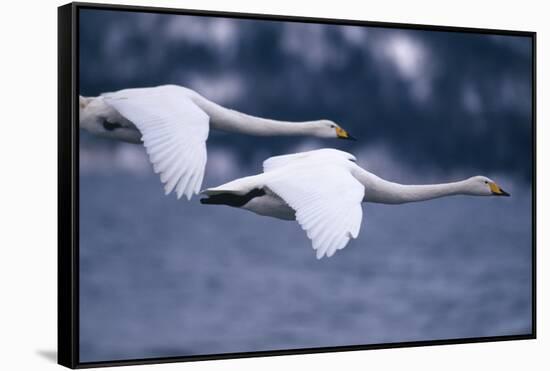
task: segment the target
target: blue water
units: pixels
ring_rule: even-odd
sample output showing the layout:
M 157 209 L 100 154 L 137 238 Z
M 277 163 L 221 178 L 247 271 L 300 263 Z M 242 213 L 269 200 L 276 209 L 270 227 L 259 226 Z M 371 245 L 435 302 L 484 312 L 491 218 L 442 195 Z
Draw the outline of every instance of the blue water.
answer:
M 263 217 L 238 209 L 200 205 L 196 197 L 191 202 L 163 196 L 157 176 L 107 175 L 81 175 L 80 214 L 80 357 L 82 362 L 107 360 L 365 344 L 531 333 L 531 194 L 527 187 L 516 189 L 511 198 L 458 197 L 398 206 L 365 204 L 361 236 L 331 258 L 316 260 L 309 240 L 296 223 Z

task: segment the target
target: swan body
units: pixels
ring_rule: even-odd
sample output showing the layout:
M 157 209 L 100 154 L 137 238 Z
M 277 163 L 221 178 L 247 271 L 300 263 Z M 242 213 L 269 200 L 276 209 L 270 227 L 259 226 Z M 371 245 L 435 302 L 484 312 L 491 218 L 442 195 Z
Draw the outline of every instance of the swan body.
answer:
M 460 181 L 442 184 L 424 185 L 404 185 L 385 180 L 363 169 L 355 163 L 355 157 L 348 153 L 333 149 L 322 149 L 312 151 L 269 158 L 263 163 L 264 173 L 238 179 L 214 188 L 205 189 L 202 193 L 208 197 L 201 199 L 202 204 L 222 204 L 245 209 L 261 215 L 287 220 L 296 220 L 311 240 L 318 259 L 324 256 L 332 256 L 336 251 L 345 247 L 351 239 L 357 238 L 362 220 L 362 202 L 397 204 L 422 201 L 442 197 L 457 195 L 484 196 L 510 196 L 492 180 L 483 176 L 476 176 Z
M 199 192 L 202 183 L 207 158 L 206 143 L 210 128 L 256 136 L 304 135 L 327 138 L 353 139 L 345 130 L 331 120 L 323 120 L 300 122 L 287 122 L 256 117 L 223 107 L 207 99 L 191 89 L 173 84 L 148 88 L 126 89 L 111 93 L 105 93 L 97 97 L 80 97 L 79 101 L 80 127 L 96 135 L 132 143 L 143 143 L 151 161 L 155 172 L 159 173 L 167 195 L 175 190 L 178 198 L 185 194 L 188 199 Z

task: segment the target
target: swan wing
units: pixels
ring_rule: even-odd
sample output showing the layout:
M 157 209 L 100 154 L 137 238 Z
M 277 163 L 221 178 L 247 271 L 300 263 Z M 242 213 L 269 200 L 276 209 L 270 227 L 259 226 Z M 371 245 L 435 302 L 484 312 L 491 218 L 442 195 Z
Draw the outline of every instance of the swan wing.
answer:
M 184 193 L 189 200 L 194 193 L 198 194 L 203 178 L 207 159 L 206 142 L 209 131 L 209 116 L 191 100 L 184 89 L 173 86 L 162 87 L 146 89 L 129 89 L 103 95 L 105 102 L 134 124 L 142 134 L 142 140 L 154 169 L 155 173 L 159 173 L 166 194 L 176 191 L 178 200 Z
M 316 159 L 322 160 L 341 159 L 356 161 L 356 158 L 352 154 L 339 150 L 327 148 L 298 153 L 275 156 L 266 159 L 263 163 L 263 171 L 266 172 L 270 171 L 289 165 L 295 165 L 300 162 Z
M 325 255 L 330 257 L 338 250 L 343 248 L 348 244 L 349 240 L 358 236 L 362 218 L 362 209 L 361 204 L 364 194 L 364 187 L 342 164 L 304 163 L 304 166 L 295 166 L 286 168 L 278 174 L 273 174 L 266 182 L 267 187 L 285 201 L 296 213 L 296 219 L 311 240 L 318 260 Z

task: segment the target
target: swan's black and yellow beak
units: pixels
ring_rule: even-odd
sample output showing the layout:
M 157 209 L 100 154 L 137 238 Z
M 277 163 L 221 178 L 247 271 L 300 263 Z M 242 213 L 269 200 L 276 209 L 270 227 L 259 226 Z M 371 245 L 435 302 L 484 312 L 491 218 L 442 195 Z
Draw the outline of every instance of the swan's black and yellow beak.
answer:
M 493 195 L 498 196 L 509 196 L 511 195 L 507 192 L 501 189 L 496 183 L 492 182 L 490 182 L 489 185 L 491 191 Z
M 336 127 L 336 134 L 339 139 L 356 140 L 356 138 L 352 136 L 345 130 L 339 127 Z

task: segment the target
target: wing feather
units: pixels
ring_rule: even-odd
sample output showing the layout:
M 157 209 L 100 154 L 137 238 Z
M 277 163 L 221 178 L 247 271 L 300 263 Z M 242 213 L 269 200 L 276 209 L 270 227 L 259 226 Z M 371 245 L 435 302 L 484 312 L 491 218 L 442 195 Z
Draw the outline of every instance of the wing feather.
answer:
M 300 166 L 291 165 L 287 164 L 283 169 L 279 168 L 281 175 L 270 177 L 266 182 L 267 187 L 284 200 L 296 213 L 296 219 L 311 240 L 318 259 L 324 256 L 330 256 L 347 245 L 350 239 L 358 237 L 362 218 L 362 210 L 361 205 L 364 195 L 364 187 L 351 173 L 347 167 L 342 165 L 346 162 L 317 162 L 308 160 Z M 268 166 L 273 171 L 274 167 Z
M 209 131 L 209 116 L 193 102 L 183 88 L 174 86 L 164 86 L 156 88 L 140 89 L 129 89 L 103 95 L 105 102 L 134 124 L 142 134 L 142 139 L 155 173 L 160 173 L 160 177 L 167 195 L 175 189 L 179 199 L 184 193 L 189 200 L 193 193 L 198 193 L 203 178 L 206 161 L 206 142 Z

